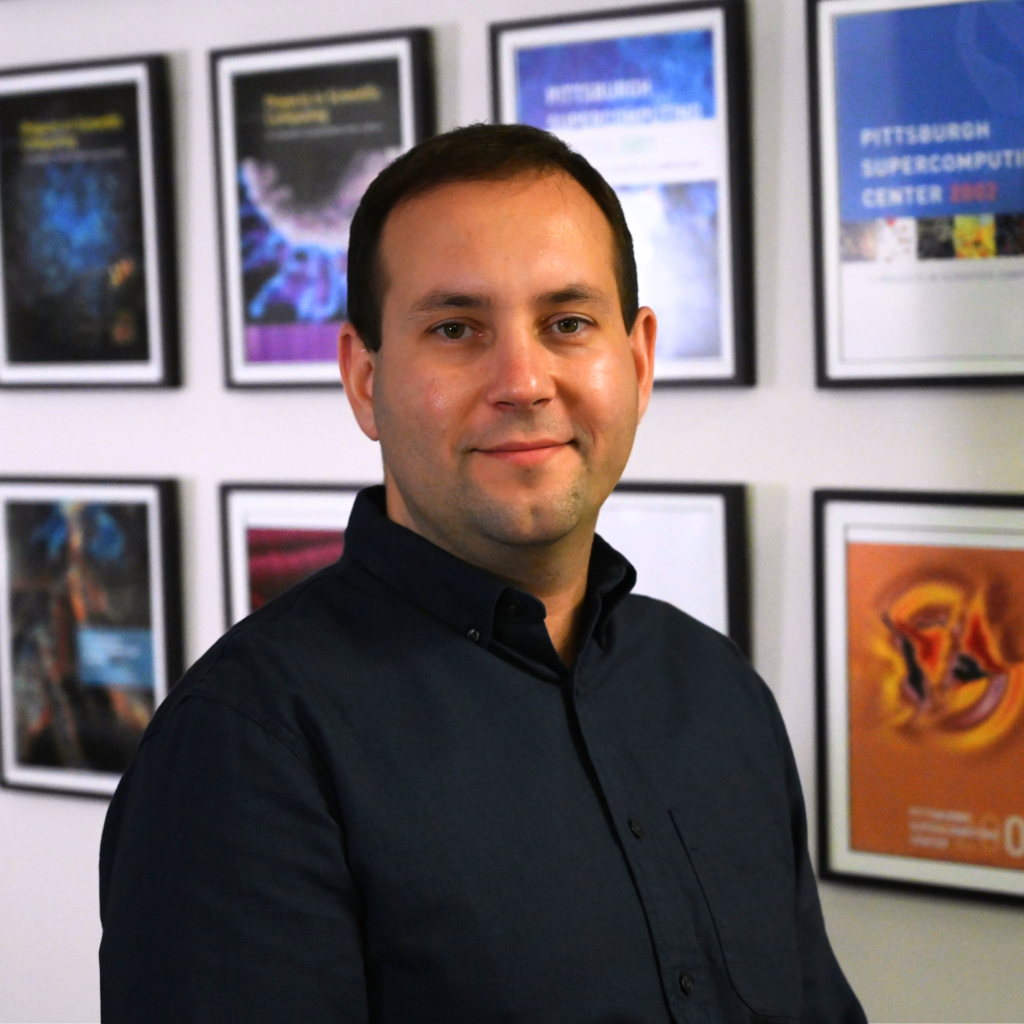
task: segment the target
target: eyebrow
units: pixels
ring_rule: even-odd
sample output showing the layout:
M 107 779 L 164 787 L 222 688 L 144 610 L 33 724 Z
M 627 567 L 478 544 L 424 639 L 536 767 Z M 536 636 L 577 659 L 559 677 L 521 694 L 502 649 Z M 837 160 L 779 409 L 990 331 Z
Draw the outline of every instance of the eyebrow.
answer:
M 608 301 L 603 292 L 597 291 L 583 284 L 572 284 L 552 292 L 544 293 L 536 298 L 539 305 L 559 305 L 577 302 L 591 303 L 601 306 L 608 306 Z
M 455 309 L 486 309 L 491 307 L 492 303 L 486 296 L 467 293 L 439 291 L 429 293 L 417 302 L 412 308 L 412 313 L 432 313 Z M 543 306 L 562 305 L 567 303 L 584 302 L 606 307 L 610 304 L 603 293 L 582 284 L 571 284 L 562 288 L 538 295 L 535 300 L 536 304 Z
M 441 311 L 451 309 L 479 309 L 488 308 L 491 304 L 489 300 L 483 296 L 470 294 L 439 291 L 435 291 L 427 294 L 412 307 L 412 312 L 417 313 Z

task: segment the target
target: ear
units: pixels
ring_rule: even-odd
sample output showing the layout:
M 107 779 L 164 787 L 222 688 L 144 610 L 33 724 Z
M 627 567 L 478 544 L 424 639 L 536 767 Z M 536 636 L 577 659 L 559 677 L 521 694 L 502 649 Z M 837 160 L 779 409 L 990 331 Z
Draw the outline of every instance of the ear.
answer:
M 338 343 L 338 359 L 345 392 L 357 422 L 364 433 L 373 441 L 379 440 L 373 405 L 373 391 L 377 354 L 368 349 L 354 326 L 349 322 L 345 322 L 340 329 Z
M 638 387 L 638 419 L 642 419 L 648 407 L 653 383 L 657 328 L 656 315 L 650 307 L 640 307 L 629 339 L 637 375 Z

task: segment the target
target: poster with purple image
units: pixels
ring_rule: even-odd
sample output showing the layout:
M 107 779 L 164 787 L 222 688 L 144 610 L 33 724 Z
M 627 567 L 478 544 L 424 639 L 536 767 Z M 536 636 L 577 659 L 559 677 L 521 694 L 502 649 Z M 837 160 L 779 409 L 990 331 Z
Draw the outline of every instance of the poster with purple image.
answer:
M 336 364 L 336 338 L 345 316 L 348 236 L 353 214 L 369 182 L 392 160 L 430 131 L 427 32 L 414 32 L 250 50 L 221 51 L 212 55 L 216 99 L 228 382 L 232 386 L 341 385 Z
M 746 278 L 747 241 L 736 228 L 744 222 L 743 120 L 733 59 L 742 5 L 712 3 L 647 9 L 640 12 L 514 23 L 492 26 L 495 113 L 498 121 L 531 124 L 556 134 L 602 173 L 619 197 L 633 239 L 641 304 L 651 306 L 659 318 L 655 376 L 660 383 L 752 383 Z

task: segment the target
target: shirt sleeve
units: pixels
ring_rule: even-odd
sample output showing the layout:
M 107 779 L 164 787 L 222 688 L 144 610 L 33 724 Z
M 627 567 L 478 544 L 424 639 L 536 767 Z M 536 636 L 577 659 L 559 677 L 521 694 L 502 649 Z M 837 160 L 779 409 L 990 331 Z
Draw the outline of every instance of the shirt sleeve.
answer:
M 796 920 L 800 949 L 802 980 L 802 1006 L 800 1019 L 803 1024 L 866 1024 L 866 1016 L 836 959 L 827 935 L 819 900 L 816 881 L 808 849 L 806 810 L 797 768 L 782 718 L 773 701 L 776 730 L 784 752 L 786 783 L 796 867 Z
M 345 862 L 343 833 L 326 790 L 293 744 L 258 719 L 220 701 L 193 694 L 174 709 L 161 729 L 145 739 L 108 812 L 100 854 L 102 938 L 100 953 L 102 1017 L 105 1024 L 222 1024 L 227 1021 L 318 1024 L 367 1021 L 367 1001 L 360 925 L 361 899 Z

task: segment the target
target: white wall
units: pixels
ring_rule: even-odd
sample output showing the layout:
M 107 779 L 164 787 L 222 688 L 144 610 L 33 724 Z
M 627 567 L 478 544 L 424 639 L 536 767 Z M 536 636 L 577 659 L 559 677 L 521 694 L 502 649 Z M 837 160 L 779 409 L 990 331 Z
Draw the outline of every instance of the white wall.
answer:
M 183 481 L 188 658 L 195 659 L 223 629 L 217 486 L 223 480 L 362 482 L 379 477 L 377 454 L 352 423 L 342 393 L 228 393 L 222 381 L 207 51 L 211 48 L 421 25 L 437 29 L 441 128 L 488 117 L 487 22 L 618 4 L 619 0 L 523 0 L 514 8 L 495 0 L 376 0 L 373 4 L 294 0 L 6 0 L 0 1 L 0 67 L 151 52 L 172 54 L 182 282 L 185 388 L 164 393 L 0 393 L 0 473 L 173 475 Z M 802 0 L 751 0 L 757 261 L 758 387 L 751 391 L 659 391 L 643 426 L 626 476 L 640 479 L 745 481 L 752 485 L 755 662 L 778 696 L 789 727 L 810 803 L 814 790 L 811 538 L 810 491 L 814 486 L 1024 490 L 1024 394 L 1006 389 L 831 393 L 813 388 L 811 255 Z M 1024 909 L 825 885 L 822 894 L 834 947 L 872 1019 L 885 1021 L 1007 1021 L 1024 1019 Z M 105 802 L 0 790 L 0 1021 L 43 1022 L 98 1020 L 96 860 Z

